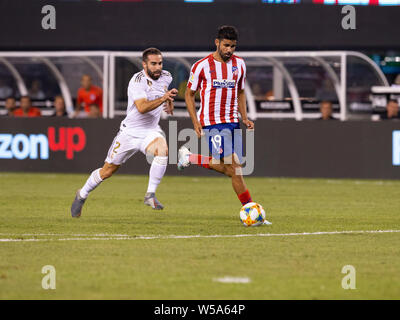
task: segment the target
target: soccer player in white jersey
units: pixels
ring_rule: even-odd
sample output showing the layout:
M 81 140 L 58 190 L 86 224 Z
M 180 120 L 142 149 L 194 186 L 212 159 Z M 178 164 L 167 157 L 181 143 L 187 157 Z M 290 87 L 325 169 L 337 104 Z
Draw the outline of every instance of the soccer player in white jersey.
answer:
M 221 26 L 218 31 L 215 41 L 216 51 L 192 65 L 190 76 L 185 94 L 185 101 L 196 133 L 199 138 L 204 135 L 207 137 L 212 158 L 197 154 L 193 154 L 184 146 L 179 149 L 178 169 L 182 170 L 192 163 L 221 173 L 231 177 L 233 188 L 242 204 L 253 202 L 243 178 L 241 167 L 242 142 L 240 133 L 239 114 L 247 129 L 254 129 L 254 123 L 247 118 L 246 98 L 244 88 L 246 73 L 246 67 L 243 59 L 234 54 L 238 38 L 237 30 L 231 26 Z M 197 114 L 195 107 L 195 93 L 200 89 L 201 106 Z
M 93 171 L 83 187 L 77 191 L 71 210 L 72 217 L 79 217 L 84 203 L 90 193 L 104 180 L 112 176 L 122 164 L 138 151 L 154 157 L 150 168 L 148 188 L 143 202 L 157 210 L 163 209 L 163 205 L 158 201 L 155 195 L 156 190 L 166 170 L 168 159 L 168 148 L 164 133 L 159 126 L 159 122 L 162 108 L 170 115 L 173 111 L 173 101 L 178 91 L 175 89 L 167 90 L 173 78 L 169 72 L 162 70 L 163 61 L 161 52 L 155 48 L 148 48 L 143 52 L 142 57 L 143 70 L 133 75 L 128 86 L 128 96 L 127 115 L 121 123 L 119 132 L 111 144 L 103 167 Z

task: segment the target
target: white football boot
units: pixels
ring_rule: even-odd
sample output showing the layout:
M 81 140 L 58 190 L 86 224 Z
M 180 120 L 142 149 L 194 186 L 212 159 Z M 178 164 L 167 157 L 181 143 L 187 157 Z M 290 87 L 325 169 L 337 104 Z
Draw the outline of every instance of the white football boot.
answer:
M 179 149 L 178 154 L 178 161 L 177 166 L 178 170 L 182 170 L 190 165 L 189 156 L 191 153 L 188 149 L 187 147 L 183 146 Z

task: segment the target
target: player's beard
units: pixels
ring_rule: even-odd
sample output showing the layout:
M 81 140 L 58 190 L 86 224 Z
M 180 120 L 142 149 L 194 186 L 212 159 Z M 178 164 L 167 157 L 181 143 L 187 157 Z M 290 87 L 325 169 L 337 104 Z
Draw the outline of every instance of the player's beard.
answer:
M 224 62 L 227 62 L 232 56 L 232 54 L 226 53 L 228 54 L 224 54 L 220 48 L 218 48 L 218 53 L 221 58 Z
M 154 79 L 152 80 L 157 80 L 159 79 L 161 75 L 161 71 L 158 72 L 160 73 L 155 73 L 151 72 L 148 68 L 146 68 L 146 72 L 150 78 Z

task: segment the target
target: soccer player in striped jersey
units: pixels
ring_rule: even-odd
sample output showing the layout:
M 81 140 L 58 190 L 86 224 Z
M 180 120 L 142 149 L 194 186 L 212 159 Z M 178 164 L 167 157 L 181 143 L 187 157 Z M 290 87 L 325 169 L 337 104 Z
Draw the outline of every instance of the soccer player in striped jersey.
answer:
M 204 135 L 207 137 L 212 157 L 208 157 L 197 154 L 193 154 L 184 146 L 179 149 L 178 169 L 181 170 L 192 163 L 224 174 L 232 178 L 232 187 L 243 205 L 253 201 L 244 181 L 241 168 L 242 141 L 240 131 L 239 114 L 247 129 L 254 129 L 254 123 L 247 118 L 246 103 L 246 97 L 244 89 L 246 74 L 246 66 L 244 60 L 234 54 L 238 39 L 237 30 L 231 26 L 221 26 L 218 31 L 217 38 L 215 39 L 216 51 L 195 63 L 192 67 L 185 95 L 185 101 L 196 133 L 199 138 Z M 195 94 L 200 89 L 201 106 L 196 115 L 195 100 Z
M 173 78 L 168 71 L 162 70 L 163 62 L 161 51 L 155 48 L 147 48 L 142 55 L 143 70 L 133 75 L 129 83 L 127 92 L 128 96 L 127 115 L 121 123 L 119 132 L 111 144 L 103 167 L 93 171 L 82 188 L 78 190 L 71 207 L 71 217 L 79 217 L 83 206 L 90 192 L 94 190 L 104 180 L 112 176 L 122 164 L 139 151 L 146 155 L 154 156 L 150 169 L 148 187 L 143 203 L 157 210 L 163 209 L 163 205 L 158 201 L 155 195 L 156 190 L 166 170 L 168 159 L 168 148 L 164 133 L 159 125 L 162 107 L 168 114 L 172 114 L 174 108 L 173 101 L 178 91 L 175 89 L 167 90 Z

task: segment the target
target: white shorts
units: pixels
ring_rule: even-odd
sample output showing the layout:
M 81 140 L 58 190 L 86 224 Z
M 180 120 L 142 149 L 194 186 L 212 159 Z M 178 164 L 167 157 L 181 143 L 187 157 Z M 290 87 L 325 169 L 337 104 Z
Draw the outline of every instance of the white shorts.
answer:
M 133 137 L 132 133 L 128 133 L 125 131 L 120 130 L 117 135 L 114 139 L 111 145 L 106 158 L 104 161 L 111 164 L 120 165 L 124 163 L 132 156 L 138 151 L 140 151 L 144 154 L 146 154 L 146 149 L 149 144 L 157 138 L 165 138 L 165 134 L 160 127 L 152 129 L 144 129 L 135 131 L 135 135 Z

